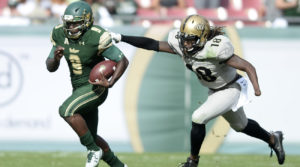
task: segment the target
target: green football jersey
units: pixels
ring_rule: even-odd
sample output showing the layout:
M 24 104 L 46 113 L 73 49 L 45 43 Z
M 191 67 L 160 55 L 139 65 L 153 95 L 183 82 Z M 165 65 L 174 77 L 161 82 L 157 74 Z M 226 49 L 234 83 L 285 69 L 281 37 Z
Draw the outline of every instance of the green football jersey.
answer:
M 89 74 L 92 68 L 98 63 L 106 58 L 118 62 L 124 55 L 118 48 L 112 44 L 112 39 L 108 32 L 101 27 L 96 25 L 93 26 L 83 34 L 80 38 L 76 40 L 68 39 L 65 35 L 63 28 L 63 25 L 59 25 L 54 27 L 51 33 L 51 40 L 53 47 L 60 46 L 64 47 L 64 56 L 67 62 L 69 68 L 72 85 L 74 89 L 75 89 L 83 85 L 88 84 Z

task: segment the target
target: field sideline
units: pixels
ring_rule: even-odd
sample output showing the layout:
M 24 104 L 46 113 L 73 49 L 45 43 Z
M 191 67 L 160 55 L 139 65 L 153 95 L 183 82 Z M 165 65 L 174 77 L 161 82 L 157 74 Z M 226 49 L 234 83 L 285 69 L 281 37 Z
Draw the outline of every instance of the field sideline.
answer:
M 84 167 L 85 163 L 85 153 L 81 152 L 77 152 L 73 153 L 69 152 L 0 152 L 0 167 Z M 281 166 L 277 164 L 277 162 L 275 154 L 271 159 L 268 155 L 250 155 L 246 154 L 242 155 L 226 154 L 215 154 L 213 155 L 201 155 L 201 159 L 198 167 L 267 167 L 272 167 Z M 141 154 L 131 153 L 117 153 L 120 159 L 127 163 L 128 167 L 177 167 L 179 163 L 186 159 L 187 153 L 145 153 Z M 300 161 L 300 155 L 288 155 L 285 162 L 284 167 L 299 167 Z M 109 167 L 102 161 L 101 161 L 99 167 Z

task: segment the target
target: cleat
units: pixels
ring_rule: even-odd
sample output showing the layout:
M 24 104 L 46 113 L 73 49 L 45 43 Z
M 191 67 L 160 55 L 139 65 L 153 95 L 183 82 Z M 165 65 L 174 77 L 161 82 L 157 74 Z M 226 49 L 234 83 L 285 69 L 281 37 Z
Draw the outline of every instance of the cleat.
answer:
M 180 163 L 178 167 L 197 167 L 198 165 L 199 159 L 199 155 L 197 159 L 198 160 L 194 160 L 189 157 L 188 157 L 186 162 L 182 163 Z
M 97 167 L 102 156 L 102 153 L 103 155 L 101 148 L 99 151 L 89 150 L 88 151 L 87 155 L 87 159 L 85 167 Z
M 284 163 L 285 157 L 285 153 L 282 143 L 283 139 L 283 135 L 281 131 L 277 131 L 275 132 L 271 132 L 271 135 L 274 136 L 274 144 L 269 144 L 269 145 L 271 148 L 271 152 L 270 157 L 272 157 L 273 150 L 275 151 L 277 158 L 279 164 L 282 165 Z

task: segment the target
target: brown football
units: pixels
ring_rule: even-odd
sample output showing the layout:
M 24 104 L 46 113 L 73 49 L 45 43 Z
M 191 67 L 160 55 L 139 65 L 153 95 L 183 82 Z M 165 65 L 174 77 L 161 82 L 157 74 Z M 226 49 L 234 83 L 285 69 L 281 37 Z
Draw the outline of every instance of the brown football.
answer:
M 100 72 L 106 79 L 109 79 L 113 74 L 115 70 L 116 66 L 117 63 L 111 60 L 104 60 L 106 61 L 102 61 L 94 66 L 91 71 L 89 76 L 89 80 L 93 82 L 98 81 L 96 80 L 102 80 Z

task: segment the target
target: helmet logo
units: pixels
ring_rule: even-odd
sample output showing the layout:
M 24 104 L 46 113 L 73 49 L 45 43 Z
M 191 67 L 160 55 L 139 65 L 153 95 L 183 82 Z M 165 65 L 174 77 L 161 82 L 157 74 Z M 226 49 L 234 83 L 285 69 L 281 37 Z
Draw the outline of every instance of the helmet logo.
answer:
M 72 16 L 74 15 L 64 15 L 63 18 L 65 21 L 72 21 L 74 17 Z
M 91 14 L 92 13 L 88 13 L 87 15 L 86 13 L 86 19 L 89 20 L 90 20 Z
M 195 24 L 195 29 L 201 31 L 205 29 L 205 25 L 203 24 L 197 24 L 196 26 Z

